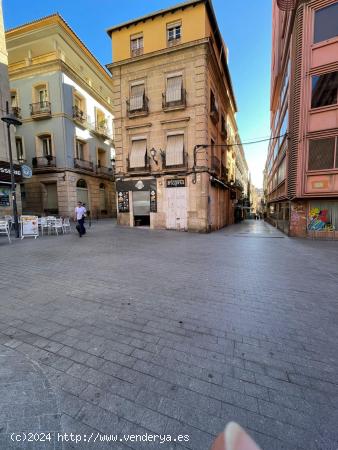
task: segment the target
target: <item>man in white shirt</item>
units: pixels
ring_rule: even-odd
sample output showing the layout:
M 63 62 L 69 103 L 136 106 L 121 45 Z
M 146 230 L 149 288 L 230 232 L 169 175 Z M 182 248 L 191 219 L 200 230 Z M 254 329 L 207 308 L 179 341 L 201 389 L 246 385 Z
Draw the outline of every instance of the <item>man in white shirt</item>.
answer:
M 80 201 L 79 200 L 78 205 L 75 209 L 75 214 L 74 221 L 77 221 L 78 223 L 77 227 L 76 227 L 79 234 L 79 237 L 82 237 L 86 232 L 84 225 L 84 221 L 86 216 L 86 210 Z

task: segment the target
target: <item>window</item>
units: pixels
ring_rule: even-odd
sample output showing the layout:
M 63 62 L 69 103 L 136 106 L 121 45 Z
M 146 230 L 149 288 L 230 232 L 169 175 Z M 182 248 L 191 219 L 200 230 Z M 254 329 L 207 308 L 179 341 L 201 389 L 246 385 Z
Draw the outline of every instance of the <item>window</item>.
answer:
M 105 186 L 102 182 L 99 186 L 100 200 L 100 208 L 101 212 L 106 211 L 107 207 L 106 203 L 106 193 Z
M 51 136 L 49 135 L 43 135 L 45 136 L 40 136 L 39 139 L 41 145 L 42 155 L 45 156 L 52 156 L 52 143 Z
M 41 104 L 43 104 L 48 101 L 48 92 L 46 88 L 42 88 L 38 89 L 38 102 Z
M 334 37 L 338 36 L 338 2 L 316 11 L 315 13 L 314 30 L 314 43 L 321 42 Z
M 182 99 L 182 86 L 183 84 L 182 75 L 177 75 L 175 76 L 168 76 L 167 79 L 166 100 L 167 103 L 176 102 L 180 102 Z
M 143 35 L 139 35 L 135 36 L 131 36 L 130 45 L 131 51 L 131 55 L 132 57 L 139 56 L 143 54 L 143 48 L 144 50 L 143 43 Z
M 76 158 L 81 160 L 85 160 L 85 143 L 82 141 L 77 139 L 76 142 Z
M 227 132 L 226 119 L 224 115 L 225 114 L 222 114 L 221 119 L 221 132 L 226 138 Z
M 78 188 L 87 189 L 87 184 L 85 180 L 81 179 L 79 180 L 78 180 L 76 185 Z
M 166 160 L 166 166 L 172 166 L 183 165 L 184 161 L 184 134 L 179 134 L 175 135 L 167 135 Z
M 142 110 L 144 106 L 145 89 L 145 85 L 144 82 L 141 82 L 136 84 L 132 84 L 130 90 L 130 95 L 129 110 L 131 111 L 135 111 Z
M 337 142 L 337 138 L 333 138 L 318 139 L 309 141 L 309 149 L 308 166 L 308 170 L 324 170 L 329 169 L 338 168 L 338 159 L 336 154 L 335 156 L 335 151 Z
M 18 107 L 18 103 L 17 92 L 15 91 L 11 91 L 11 107 L 14 108 Z
M 211 89 L 210 91 L 210 112 L 218 112 L 218 106 L 217 101 L 215 97 L 214 93 Z
M 333 72 L 317 76 L 312 76 L 312 90 L 311 107 L 313 108 L 330 105 L 337 104 L 338 78 L 338 71 Z
M 129 166 L 131 168 L 144 168 L 146 165 L 147 139 L 136 139 L 132 140 L 132 146 L 130 155 Z
M 16 144 L 16 149 L 17 159 L 20 163 L 20 161 L 24 161 L 24 155 L 23 146 L 23 142 L 21 137 L 17 137 L 15 138 Z
M 174 23 L 176 24 L 171 24 L 167 25 L 167 37 L 168 45 L 171 46 L 175 45 L 179 43 L 181 38 L 181 24 L 179 23 Z
M 282 136 L 286 134 L 288 130 L 288 110 L 285 111 L 284 115 L 280 130 L 279 135 Z M 282 137 L 281 139 L 283 139 Z

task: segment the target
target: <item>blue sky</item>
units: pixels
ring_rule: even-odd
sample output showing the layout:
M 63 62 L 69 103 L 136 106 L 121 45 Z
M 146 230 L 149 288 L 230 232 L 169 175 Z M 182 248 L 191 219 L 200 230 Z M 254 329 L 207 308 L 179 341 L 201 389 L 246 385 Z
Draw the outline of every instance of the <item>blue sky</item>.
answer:
M 237 117 L 241 137 L 243 142 L 269 137 L 270 60 L 271 56 L 271 0 L 250 1 L 212 0 L 221 32 L 229 49 L 229 64 L 239 111 Z M 122 22 L 180 2 L 180 0 L 148 0 L 143 2 L 139 0 L 127 0 L 123 2 L 116 0 L 35 0 L 29 2 L 25 0 L 3 0 L 5 27 L 10 28 L 49 14 L 59 12 L 103 65 L 112 61 L 110 40 L 105 31 L 109 27 Z M 246 157 L 249 165 L 253 183 L 258 187 L 262 187 L 262 173 L 264 166 L 267 148 L 267 143 L 258 144 L 245 146 Z

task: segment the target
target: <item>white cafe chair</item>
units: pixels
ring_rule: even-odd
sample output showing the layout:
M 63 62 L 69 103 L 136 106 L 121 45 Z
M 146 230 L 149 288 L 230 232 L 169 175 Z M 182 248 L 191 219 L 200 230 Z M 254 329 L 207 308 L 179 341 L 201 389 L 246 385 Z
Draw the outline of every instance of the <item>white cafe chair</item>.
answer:
M 63 218 L 63 232 L 66 233 L 68 229 L 69 232 L 71 232 L 71 226 L 69 217 L 65 217 L 67 218 Z
M 9 241 L 10 244 L 11 242 L 10 233 L 10 229 L 9 224 L 7 220 L 0 220 L 0 234 L 8 235 L 7 236 Z
M 55 232 L 56 235 L 60 234 L 59 233 L 59 232 L 64 233 L 63 225 L 62 220 L 61 218 L 53 218 L 55 219 L 50 219 L 49 222 L 50 226 L 50 230 Z

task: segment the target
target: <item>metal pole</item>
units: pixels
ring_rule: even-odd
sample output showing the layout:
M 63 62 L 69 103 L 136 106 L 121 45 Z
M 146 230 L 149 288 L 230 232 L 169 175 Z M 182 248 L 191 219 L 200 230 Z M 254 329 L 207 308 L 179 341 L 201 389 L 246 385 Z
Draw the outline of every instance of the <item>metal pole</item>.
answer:
M 14 172 L 12 153 L 11 139 L 10 132 L 10 125 L 11 124 L 7 123 L 7 133 L 8 137 L 9 155 L 10 169 L 11 179 L 11 184 L 12 202 L 13 212 L 14 222 L 15 234 L 16 238 L 20 237 L 19 229 L 18 216 L 17 210 L 16 195 L 15 177 Z

